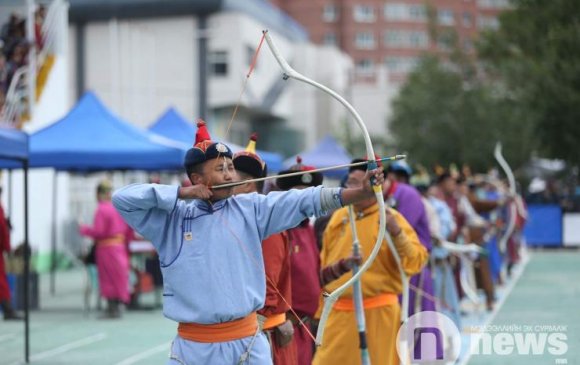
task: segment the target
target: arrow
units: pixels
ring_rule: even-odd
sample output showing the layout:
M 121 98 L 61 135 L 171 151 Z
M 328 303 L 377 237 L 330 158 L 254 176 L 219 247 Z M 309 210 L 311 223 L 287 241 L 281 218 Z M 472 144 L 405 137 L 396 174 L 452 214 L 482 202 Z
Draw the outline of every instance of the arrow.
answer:
M 246 183 L 253 182 L 257 182 L 280 178 L 284 178 L 301 175 L 309 173 L 323 172 L 326 171 L 340 169 L 348 167 L 364 165 L 374 161 L 372 160 L 358 162 L 327 167 L 312 170 L 304 171 L 298 171 L 282 175 L 275 175 L 259 178 L 240 181 L 218 185 L 209 187 L 212 189 L 219 189 L 238 186 Z M 402 160 L 406 158 L 406 155 L 397 155 L 393 156 L 373 160 L 377 162 L 384 162 Z

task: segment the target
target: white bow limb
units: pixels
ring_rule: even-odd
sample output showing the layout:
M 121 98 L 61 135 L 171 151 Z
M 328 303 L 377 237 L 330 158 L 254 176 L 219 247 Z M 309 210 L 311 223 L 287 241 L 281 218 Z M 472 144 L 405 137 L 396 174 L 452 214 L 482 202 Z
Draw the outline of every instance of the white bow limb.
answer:
M 509 189 L 510 195 L 514 198 L 516 195 L 516 191 L 515 178 L 512 170 L 507 162 L 503 156 L 502 151 L 502 146 L 500 142 L 497 142 L 494 152 L 494 156 L 504 171 L 508 179 Z M 509 208 L 509 218 L 508 225 L 503 235 L 499 241 L 499 246 L 500 252 L 505 253 L 507 247 L 507 243 L 513 232 L 515 228 L 515 223 L 517 211 L 517 207 L 515 203 L 510 203 Z
M 341 286 L 329 294 L 325 295 L 323 308 L 316 337 L 316 345 L 320 346 L 322 344 L 325 325 L 328 319 L 329 314 L 332 308 L 338 299 L 345 290 L 361 277 L 364 272 L 368 269 L 376 257 L 385 238 L 386 221 L 385 206 L 381 186 L 373 186 L 375 196 L 379 205 L 379 230 L 377 240 L 368 258 L 362 265 L 357 273 Z M 282 56 L 274 43 L 267 30 L 264 33 L 268 47 L 277 61 L 283 71 L 285 79 L 290 78 L 307 83 L 325 92 L 330 95 L 342 104 L 351 114 L 362 132 L 366 147 L 367 156 L 372 159 L 375 155 L 369 133 L 362 119 L 356 110 L 342 97 L 333 90 L 304 76 L 293 69 Z M 374 161 L 369 161 L 369 169 L 375 169 L 377 166 Z M 389 235 L 386 236 L 390 247 L 394 247 Z M 403 293 L 403 298 L 408 297 L 408 290 Z M 403 287 L 405 287 L 406 278 L 403 278 Z M 406 312 L 406 306 L 404 306 L 402 312 Z M 397 258 L 396 251 L 392 251 Z M 399 268 L 402 273 L 402 271 L 399 263 Z

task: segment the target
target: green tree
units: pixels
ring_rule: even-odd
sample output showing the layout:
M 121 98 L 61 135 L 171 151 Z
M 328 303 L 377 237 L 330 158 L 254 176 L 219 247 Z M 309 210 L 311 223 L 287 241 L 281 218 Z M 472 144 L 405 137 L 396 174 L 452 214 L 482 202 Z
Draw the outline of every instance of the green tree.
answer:
M 484 62 L 486 72 L 504 92 L 504 98 L 524 115 L 527 121 L 534 125 L 534 134 L 539 136 L 541 152 L 551 157 L 564 159 L 575 164 L 580 164 L 580 153 L 578 149 L 580 138 L 580 16 L 578 0 L 513 0 L 514 8 L 500 15 L 500 28 L 496 31 L 490 31 L 484 34 L 479 44 L 479 55 Z
M 436 164 L 465 163 L 480 171 L 495 165 L 493 154 L 494 145 L 498 141 L 503 141 L 506 158 L 516 167 L 528 159 L 531 149 L 535 146 L 530 124 L 522 122 L 520 113 L 510 100 L 500 97 L 501 93 L 477 80 L 473 69 L 465 59 L 460 57 L 461 63 L 455 63 L 453 68 L 446 67 L 435 57 L 426 57 L 411 75 L 393 104 L 393 113 L 390 126 L 398 144 L 399 150 L 408 153 L 411 161 L 432 167 Z

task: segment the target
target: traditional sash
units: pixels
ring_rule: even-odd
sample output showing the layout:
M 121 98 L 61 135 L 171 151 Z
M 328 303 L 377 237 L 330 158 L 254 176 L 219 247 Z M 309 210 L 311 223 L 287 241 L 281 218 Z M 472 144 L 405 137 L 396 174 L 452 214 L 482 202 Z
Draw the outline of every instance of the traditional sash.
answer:
M 113 236 L 108 238 L 102 239 L 97 241 L 97 244 L 103 246 L 113 245 L 120 244 L 124 244 L 125 236 L 122 234 L 117 234 Z
M 264 323 L 263 328 L 265 330 L 271 329 L 277 327 L 282 324 L 286 321 L 286 313 L 282 313 L 278 314 L 275 314 L 269 317 L 267 317 Z
M 258 329 L 258 323 L 257 314 L 254 312 L 243 318 L 228 322 L 213 324 L 183 323 L 180 322 L 178 328 L 178 335 L 182 338 L 191 341 L 204 343 L 225 342 L 239 339 L 255 335 Z
M 398 296 L 392 293 L 385 293 L 372 297 L 363 299 L 363 306 L 365 309 L 369 309 L 392 305 L 398 302 Z M 334 305 L 333 309 L 340 311 L 355 311 L 354 301 L 353 298 L 340 298 Z

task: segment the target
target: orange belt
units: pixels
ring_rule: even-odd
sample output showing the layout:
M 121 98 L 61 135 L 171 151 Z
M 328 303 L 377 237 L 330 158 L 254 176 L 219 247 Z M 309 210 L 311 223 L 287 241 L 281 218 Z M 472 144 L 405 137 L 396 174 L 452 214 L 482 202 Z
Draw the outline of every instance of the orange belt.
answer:
M 392 305 L 398 302 L 398 298 L 396 294 L 390 293 L 385 293 L 369 298 L 363 299 L 363 306 L 365 309 L 369 309 Z M 355 311 L 355 307 L 353 298 L 342 298 L 338 299 L 333 308 L 339 311 Z
M 282 313 L 278 314 L 275 314 L 271 316 L 266 318 L 266 322 L 265 320 L 263 327 L 263 330 L 266 330 L 271 329 L 277 327 L 282 324 L 286 321 L 286 313 Z
M 125 236 L 122 234 L 118 234 L 111 237 L 97 241 L 97 244 L 100 245 L 105 246 L 119 244 L 124 244 L 124 242 Z
M 183 323 L 180 322 L 178 328 L 178 335 L 182 338 L 186 340 L 204 343 L 225 342 L 239 339 L 255 335 L 258 328 L 258 321 L 256 312 L 254 312 L 243 318 L 228 322 L 213 324 Z

